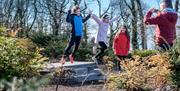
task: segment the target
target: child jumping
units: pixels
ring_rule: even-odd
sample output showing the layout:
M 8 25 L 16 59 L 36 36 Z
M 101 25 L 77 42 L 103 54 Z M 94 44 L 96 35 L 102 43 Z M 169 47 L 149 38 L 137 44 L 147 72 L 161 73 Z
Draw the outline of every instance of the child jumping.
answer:
M 130 47 L 130 39 L 128 31 L 126 26 L 122 26 L 118 32 L 116 34 L 113 41 L 113 45 L 114 53 L 118 58 L 118 67 L 120 71 L 121 69 L 120 62 L 125 59 L 128 55 L 128 54 Z
M 69 10 L 67 15 L 66 22 L 71 23 L 72 27 L 71 36 L 69 42 L 61 59 L 61 63 L 64 64 L 66 61 L 66 57 L 70 56 L 69 57 L 70 61 L 72 64 L 74 61 L 75 54 L 78 49 L 79 45 L 80 45 L 80 41 L 83 35 L 83 23 L 85 23 L 91 16 L 92 11 L 90 11 L 87 17 L 83 18 L 81 14 L 81 11 L 79 6 L 75 6 L 73 9 L 73 13 L 72 14 L 71 10 Z M 69 52 L 71 48 L 75 43 L 75 47 L 73 51 L 71 52 L 73 53 L 69 53 Z
M 116 17 L 110 20 L 110 18 L 107 14 L 102 17 L 104 18 L 100 19 L 96 16 L 97 15 L 92 14 L 92 17 L 98 25 L 99 27 L 97 35 L 95 39 L 95 42 L 99 44 L 100 48 L 101 47 L 99 52 L 93 57 L 92 56 L 92 60 L 93 60 L 98 64 L 100 61 L 96 59 L 101 59 L 103 56 L 104 52 L 107 48 L 107 41 L 108 43 L 107 38 L 107 34 L 109 26 L 109 25 L 113 23 L 114 21 L 119 19 L 119 16 Z

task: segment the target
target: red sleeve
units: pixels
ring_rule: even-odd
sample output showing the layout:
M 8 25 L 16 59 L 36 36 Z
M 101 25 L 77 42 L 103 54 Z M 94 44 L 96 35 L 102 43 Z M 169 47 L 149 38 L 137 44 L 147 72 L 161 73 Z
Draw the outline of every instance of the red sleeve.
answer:
M 152 11 L 148 11 L 148 12 L 144 18 L 144 23 L 147 24 L 151 24 L 149 25 L 156 24 L 164 24 L 168 23 L 166 20 L 165 16 L 161 13 L 160 13 L 156 16 L 152 17 L 152 13 L 153 15 Z
M 128 37 L 127 45 L 127 49 L 129 52 L 130 48 L 130 39 Z

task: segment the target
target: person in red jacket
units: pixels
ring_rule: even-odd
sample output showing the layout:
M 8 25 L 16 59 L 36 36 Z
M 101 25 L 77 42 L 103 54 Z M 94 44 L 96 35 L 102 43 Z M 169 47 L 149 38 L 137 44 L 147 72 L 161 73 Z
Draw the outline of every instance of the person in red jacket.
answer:
M 156 9 L 153 8 L 148 11 L 144 18 L 144 20 L 145 24 L 150 25 L 156 25 L 155 38 L 155 40 L 157 44 L 161 49 L 165 50 L 169 50 L 173 45 L 175 41 L 176 37 L 176 23 L 178 18 L 178 14 L 176 12 L 172 7 L 172 3 L 171 0 L 163 0 L 160 5 L 160 11 Z M 154 12 L 158 14 L 156 16 L 152 16 Z
M 118 58 L 119 59 L 118 64 L 119 70 L 121 70 L 120 63 L 121 61 L 125 59 L 128 55 L 130 47 L 130 39 L 128 31 L 126 26 L 122 26 L 118 32 L 116 34 L 113 41 L 113 45 L 114 53 Z

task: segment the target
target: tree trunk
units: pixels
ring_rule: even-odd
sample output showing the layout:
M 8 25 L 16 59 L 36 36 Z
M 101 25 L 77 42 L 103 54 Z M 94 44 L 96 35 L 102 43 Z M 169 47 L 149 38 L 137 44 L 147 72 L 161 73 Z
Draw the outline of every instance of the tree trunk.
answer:
M 139 10 L 140 22 L 141 36 L 142 41 L 141 39 L 142 43 L 141 46 L 142 44 L 142 49 L 147 49 L 147 43 L 146 34 L 144 22 L 143 20 L 144 18 L 142 6 L 140 0 L 136 0 L 137 4 L 138 12 Z
M 132 6 L 131 10 L 132 14 L 132 46 L 133 50 L 139 49 L 137 37 L 137 23 L 138 21 L 137 16 L 137 12 L 135 2 L 134 0 L 131 0 Z
M 125 5 L 128 7 L 131 12 L 132 18 L 131 24 L 132 28 L 131 30 L 132 34 L 132 40 L 131 38 L 132 41 L 131 42 L 133 50 L 139 49 L 139 47 L 137 37 L 137 27 L 138 17 L 137 12 L 136 5 L 134 0 L 131 0 L 131 5 L 128 4 L 126 0 L 124 0 Z
M 179 7 L 179 0 L 176 0 L 175 5 L 175 9 L 178 13 Z
M 18 37 L 21 37 L 22 38 L 24 34 L 24 25 L 23 18 L 24 20 L 23 9 L 24 9 L 23 6 L 24 2 L 20 0 L 18 0 L 17 3 L 17 13 L 18 15 L 17 20 L 18 22 L 17 27 L 21 27 L 21 31 L 19 33 Z

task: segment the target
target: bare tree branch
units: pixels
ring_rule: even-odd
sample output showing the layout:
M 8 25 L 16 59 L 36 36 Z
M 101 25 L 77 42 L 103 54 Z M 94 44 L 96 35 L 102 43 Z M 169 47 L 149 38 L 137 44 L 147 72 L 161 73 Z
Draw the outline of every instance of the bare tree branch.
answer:
M 85 11 L 87 8 L 87 4 L 85 0 L 84 1 L 84 5 L 85 5 L 84 9 L 81 10 L 81 12 Z
M 34 0 L 33 2 L 34 12 L 34 17 L 33 21 L 31 25 L 27 31 L 27 36 L 28 38 L 28 33 L 32 28 L 34 24 L 36 19 L 37 19 L 37 12 L 36 1 L 38 0 Z
M 124 0 L 125 3 L 127 7 L 131 10 L 132 10 L 132 7 L 128 4 L 126 0 Z
M 101 14 L 100 18 L 101 17 L 103 16 L 109 11 L 111 4 L 111 2 L 108 6 L 108 8 L 103 12 L 105 13 Z

